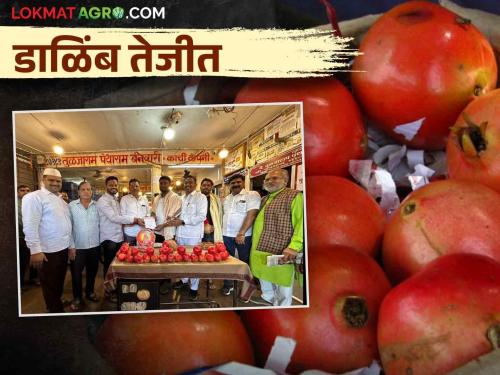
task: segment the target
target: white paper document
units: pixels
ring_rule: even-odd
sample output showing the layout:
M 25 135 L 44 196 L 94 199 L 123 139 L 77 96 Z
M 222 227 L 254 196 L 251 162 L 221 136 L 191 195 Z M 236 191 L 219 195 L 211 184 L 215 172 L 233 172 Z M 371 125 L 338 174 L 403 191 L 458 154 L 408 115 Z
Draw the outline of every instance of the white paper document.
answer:
M 156 226 L 156 222 L 154 217 L 149 216 L 144 218 L 145 226 L 146 229 L 150 229 L 154 230 Z

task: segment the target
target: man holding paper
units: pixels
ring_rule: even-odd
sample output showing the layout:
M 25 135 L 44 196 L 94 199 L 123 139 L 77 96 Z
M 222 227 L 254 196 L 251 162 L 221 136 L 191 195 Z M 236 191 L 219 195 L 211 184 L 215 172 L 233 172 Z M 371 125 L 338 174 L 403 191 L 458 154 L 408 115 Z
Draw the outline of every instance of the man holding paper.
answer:
M 195 190 L 197 182 L 195 177 L 187 174 L 184 178 L 184 186 L 185 194 L 182 198 L 182 207 L 180 217 L 169 220 L 167 225 L 177 226 L 176 235 L 176 241 L 179 245 L 192 246 L 196 245 L 200 243 L 204 233 L 204 223 L 207 213 L 207 199 L 205 195 Z M 199 278 L 193 278 L 189 280 L 190 282 L 190 299 L 194 301 L 197 299 L 198 294 Z M 174 289 L 179 289 L 189 281 L 186 277 L 174 285 Z
M 156 222 L 156 227 L 154 228 L 156 237 L 156 242 L 162 242 L 166 240 L 170 240 L 174 238 L 176 230 L 176 226 L 167 226 L 167 221 L 178 216 L 181 212 L 182 198 L 170 190 L 171 179 L 167 176 L 161 176 L 159 180 L 159 186 L 161 194 L 154 198 L 152 206 L 152 215 L 155 216 Z
M 149 208 L 147 199 L 140 194 L 140 182 L 134 178 L 129 181 L 129 194 L 121 198 L 120 205 L 121 214 L 125 216 L 130 216 L 143 219 L 144 220 L 149 214 Z M 132 245 L 136 245 L 136 237 L 138 233 L 142 228 L 140 224 L 125 224 L 124 227 L 125 241 L 130 243 Z
M 304 240 L 303 229 L 304 225 L 303 208 L 303 196 L 301 192 L 286 187 L 289 179 L 288 172 L 282 169 L 275 169 L 267 173 L 264 182 L 264 189 L 271 193 L 262 199 L 259 212 L 253 226 L 252 244 L 250 256 L 250 264 L 253 275 L 260 279 L 262 293 L 261 298 L 265 301 L 276 306 L 290 306 L 292 302 L 292 293 L 295 267 L 293 263 L 298 254 L 303 251 Z M 267 258 L 273 255 L 283 255 L 281 265 L 267 266 Z

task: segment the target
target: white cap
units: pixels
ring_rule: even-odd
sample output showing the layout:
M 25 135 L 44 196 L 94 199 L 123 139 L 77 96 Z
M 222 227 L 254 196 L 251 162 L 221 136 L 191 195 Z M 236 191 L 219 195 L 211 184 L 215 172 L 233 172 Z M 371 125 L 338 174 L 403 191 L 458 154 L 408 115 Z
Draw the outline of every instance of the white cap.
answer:
M 46 168 L 43 172 L 43 176 L 47 176 L 45 175 L 52 176 L 60 177 L 62 178 L 60 171 L 54 168 Z

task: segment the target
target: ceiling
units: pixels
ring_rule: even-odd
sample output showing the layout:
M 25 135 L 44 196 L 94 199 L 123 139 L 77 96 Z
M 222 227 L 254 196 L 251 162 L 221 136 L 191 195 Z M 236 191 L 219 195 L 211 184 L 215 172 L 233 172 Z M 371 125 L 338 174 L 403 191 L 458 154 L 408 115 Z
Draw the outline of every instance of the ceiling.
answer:
M 263 127 L 280 113 L 288 105 L 239 105 L 230 112 L 225 112 L 222 107 L 205 106 L 187 107 L 183 106 L 117 109 L 50 111 L 16 112 L 14 118 L 17 147 L 32 153 L 52 153 L 52 149 L 55 144 L 60 144 L 67 153 L 149 149 L 205 149 L 218 151 L 223 145 L 230 149 Z M 62 170 L 64 180 L 78 183 L 84 179 L 99 187 L 103 187 L 105 178 L 110 175 L 118 177 L 121 185 L 126 185 L 131 178 L 136 178 L 149 185 L 151 178 L 150 168 L 140 167 L 115 168 L 67 168 Z M 162 126 L 168 123 L 172 110 L 183 113 L 177 124 L 172 125 L 176 132 L 175 138 L 170 141 L 162 141 Z M 189 168 L 194 175 L 211 178 L 215 180 L 221 179 L 216 170 Z M 183 175 L 183 170 L 163 167 L 162 173 L 176 179 Z M 207 112 L 211 107 L 218 110 L 209 118 Z
M 15 113 L 15 128 L 18 147 L 31 149 L 44 153 L 52 153 L 52 147 L 59 142 L 66 152 L 105 151 L 162 148 L 162 133 L 161 126 L 165 125 L 173 107 L 155 107 L 151 108 L 86 110 L 67 111 L 19 112 Z M 163 143 L 165 149 L 217 149 L 223 146 L 232 147 L 265 125 L 287 106 L 281 105 L 236 106 L 232 113 L 223 112 L 222 107 L 214 107 L 221 110 L 210 119 L 206 113 L 211 106 L 183 107 L 174 107 L 183 114 L 178 123 L 173 125 L 176 132 L 174 140 Z

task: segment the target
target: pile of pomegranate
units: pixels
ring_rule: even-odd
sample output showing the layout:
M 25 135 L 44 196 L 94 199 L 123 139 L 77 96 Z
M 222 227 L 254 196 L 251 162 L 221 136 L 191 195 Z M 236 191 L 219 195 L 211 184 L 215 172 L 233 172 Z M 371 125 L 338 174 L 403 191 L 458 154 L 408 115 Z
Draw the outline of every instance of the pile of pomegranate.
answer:
M 165 241 L 160 248 L 156 250 L 153 246 L 149 246 L 142 250 L 127 243 L 123 243 L 116 255 L 117 260 L 121 262 L 134 263 L 169 263 L 190 262 L 194 263 L 199 262 L 219 262 L 227 260 L 230 256 L 223 242 L 218 242 L 213 245 L 207 247 L 206 251 L 202 249 L 202 244 L 194 246 L 190 252 L 186 252 L 186 247 L 182 246 L 171 247 L 172 245 L 170 241 Z

